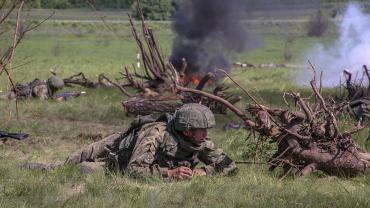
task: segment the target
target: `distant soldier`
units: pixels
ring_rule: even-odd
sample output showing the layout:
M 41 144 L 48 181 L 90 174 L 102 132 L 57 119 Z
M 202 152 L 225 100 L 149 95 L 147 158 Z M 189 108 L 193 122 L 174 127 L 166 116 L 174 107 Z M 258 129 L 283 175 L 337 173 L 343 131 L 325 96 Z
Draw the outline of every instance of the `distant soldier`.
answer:
M 226 175 L 236 172 L 237 168 L 233 161 L 207 137 L 207 129 L 213 127 L 215 124 L 214 116 L 210 109 L 200 104 L 191 103 L 184 105 L 172 115 L 168 114 L 155 121 L 146 117 L 139 117 L 131 126 L 128 131 L 122 134 L 119 133 L 111 135 L 100 141 L 89 145 L 69 156 L 66 162 L 68 164 L 79 164 L 86 167 L 96 164 L 109 170 L 117 170 L 127 174 L 133 177 L 157 176 L 169 179 L 188 179 L 194 176 L 211 175 L 218 173 Z M 205 166 L 199 168 L 197 166 L 199 162 L 203 162 Z
M 46 100 L 52 98 L 56 92 L 64 87 L 64 83 L 62 79 L 56 76 L 52 76 L 46 81 L 36 79 L 31 82 L 27 84 L 23 84 L 17 83 L 6 96 L 3 96 L 3 98 L 11 100 L 14 99 L 20 99 L 20 100 L 29 98 L 33 97 L 38 98 L 42 100 Z

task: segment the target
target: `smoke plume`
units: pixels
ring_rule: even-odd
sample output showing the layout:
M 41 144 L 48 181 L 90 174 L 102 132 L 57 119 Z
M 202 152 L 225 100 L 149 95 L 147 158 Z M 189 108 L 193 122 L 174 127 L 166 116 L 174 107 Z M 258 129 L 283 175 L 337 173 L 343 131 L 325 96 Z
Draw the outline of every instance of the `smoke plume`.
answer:
M 184 58 L 188 61 L 187 73 L 198 73 L 202 74 L 208 71 L 212 71 L 216 68 L 230 69 L 231 65 L 225 54 L 239 53 L 255 47 L 261 42 L 248 33 L 246 25 L 241 22 L 246 16 L 248 9 L 245 3 L 241 0 L 186 0 L 181 3 L 173 17 L 173 29 L 177 35 L 174 41 L 173 46 L 172 54 L 170 58 L 171 61 L 177 69 L 181 69 L 181 59 Z
M 362 65 L 370 65 L 370 15 L 362 13 L 360 6 L 357 4 L 349 4 L 347 8 L 342 21 L 337 25 L 340 33 L 339 37 L 332 46 L 326 47 L 324 45 L 320 44 L 311 49 L 306 59 L 310 60 L 318 67 L 317 71 L 323 71 L 323 84 L 326 86 L 335 86 L 340 84 L 340 80 L 343 80 L 343 70 L 345 69 L 349 71 L 354 75 L 358 75 L 358 78 L 362 77 L 363 70 Z M 307 77 L 311 76 L 306 74 L 298 77 L 299 81 L 307 83 Z

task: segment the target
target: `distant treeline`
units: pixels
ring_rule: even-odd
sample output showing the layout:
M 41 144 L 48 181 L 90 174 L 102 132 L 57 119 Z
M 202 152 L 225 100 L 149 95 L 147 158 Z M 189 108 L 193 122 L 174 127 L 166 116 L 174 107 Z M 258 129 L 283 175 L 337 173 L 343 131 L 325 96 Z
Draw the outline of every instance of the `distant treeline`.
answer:
M 138 17 L 137 10 L 137 0 L 27 0 L 27 6 L 33 8 L 65 9 L 74 8 L 90 8 L 98 10 L 111 9 L 129 9 L 134 17 Z M 352 2 L 355 0 L 228 0 L 231 1 L 239 1 L 240 5 L 247 5 L 248 10 L 262 10 L 303 9 L 315 9 L 319 10 L 320 8 L 333 9 L 337 10 L 347 2 Z M 145 19 L 156 20 L 168 20 L 177 9 L 183 3 L 187 4 L 189 0 L 139 0 Z M 216 0 L 211 2 L 217 4 L 223 3 L 227 4 L 228 1 Z M 357 0 L 357 2 L 366 3 L 369 8 L 369 0 Z M 8 3 L 15 0 L 0 0 L 0 3 L 4 1 Z
M 28 4 L 30 7 L 37 8 L 48 8 L 59 9 L 78 8 L 91 7 L 91 5 L 98 9 L 111 8 L 115 8 L 119 9 L 130 8 L 132 4 L 135 0 L 28 0 Z
M 92 5 L 98 9 L 105 9 L 109 8 L 116 9 L 129 9 L 136 0 L 27 0 L 30 7 L 37 8 L 48 8 L 59 9 L 78 8 L 89 7 Z M 288 4 L 300 4 L 302 3 L 307 4 L 311 3 L 315 4 L 320 3 L 342 3 L 351 1 L 355 0 L 241 0 L 247 2 L 249 1 L 252 4 L 264 4 L 269 3 L 278 4 L 278 3 L 287 5 Z M 157 4 L 161 4 L 162 0 L 150 0 L 151 4 L 153 5 Z M 182 0 L 167 0 L 165 1 L 175 3 Z M 357 2 L 367 2 L 370 0 L 357 0 Z M 141 0 L 141 2 L 149 2 L 146 0 Z M 0 0 L 0 2 L 3 1 L 5 0 Z

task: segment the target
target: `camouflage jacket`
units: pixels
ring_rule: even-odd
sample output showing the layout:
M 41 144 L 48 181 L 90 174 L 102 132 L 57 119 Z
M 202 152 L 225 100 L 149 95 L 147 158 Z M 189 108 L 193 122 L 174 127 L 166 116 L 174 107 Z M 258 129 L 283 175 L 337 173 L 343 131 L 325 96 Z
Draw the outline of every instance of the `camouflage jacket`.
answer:
M 205 164 L 204 168 L 208 176 L 209 175 L 219 173 L 227 175 L 237 170 L 235 163 L 226 155 L 224 153 L 222 149 L 217 148 L 213 142 L 209 139 L 201 144 L 199 147 L 189 142 L 174 130 L 173 123 L 157 122 L 145 124 L 137 134 L 137 139 L 128 164 L 125 171 L 131 176 L 137 177 L 148 176 L 160 176 L 166 178 L 168 169 L 173 169 L 182 166 L 188 167 L 194 169 L 199 162 L 203 162 Z
M 42 81 L 38 79 L 35 79 L 35 80 L 27 84 L 16 84 L 15 89 L 12 89 L 8 96 L 10 100 L 11 99 L 16 99 L 14 98 L 20 99 L 24 99 L 32 97 L 36 97 L 42 100 L 46 100 L 50 98 L 52 95 L 50 88 L 48 86 L 45 81 Z

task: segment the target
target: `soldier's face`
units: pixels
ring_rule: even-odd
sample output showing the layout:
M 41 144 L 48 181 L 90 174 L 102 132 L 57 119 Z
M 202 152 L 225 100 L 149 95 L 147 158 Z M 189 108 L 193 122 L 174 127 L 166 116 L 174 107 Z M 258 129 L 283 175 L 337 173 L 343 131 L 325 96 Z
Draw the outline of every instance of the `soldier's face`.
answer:
M 197 145 L 199 145 L 205 141 L 206 141 L 207 135 L 207 129 L 193 129 L 191 130 L 185 131 L 183 132 L 186 137 L 193 143 Z

